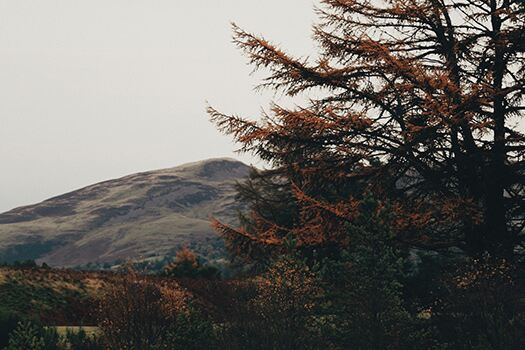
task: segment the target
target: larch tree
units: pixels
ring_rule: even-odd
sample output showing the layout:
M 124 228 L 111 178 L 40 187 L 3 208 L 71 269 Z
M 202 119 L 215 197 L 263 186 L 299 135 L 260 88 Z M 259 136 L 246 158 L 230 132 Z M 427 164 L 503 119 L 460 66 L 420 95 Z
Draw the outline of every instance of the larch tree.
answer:
M 313 29 L 320 51 L 316 59 L 295 58 L 261 37 L 253 35 L 234 25 L 234 40 L 253 65 L 269 72 L 259 87 L 280 91 L 289 96 L 306 95 L 309 102 L 291 109 L 273 104 L 270 111 L 257 120 L 224 114 L 210 107 L 210 116 L 221 131 L 231 135 L 242 145 L 240 150 L 254 154 L 272 164 L 272 170 L 267 173 L 280 196 L 286 195 L 294 203 L 293 218 L 285 223 L 274 220 L 256 205 L 250 216 L 250 225 L 237 229 L 217 222 L 216 227 L 230 243 L 243 249 L 259 247 L 282 247 L 291 237 L 298 246 L 337 246 L 349 244 L 344 232 L 346 222 L 355 220 L 361 200 L 370 195 L 391 208 L 395 214 L 392 226 L 398 240 L 410 246 L 434 250 L 456 247 L 473 256 L 486 253 L 510 259 L 523 250 L 525 219 L 525 136 L 522 130 L 525 125 L 525 8 L 523 0 L 325 0 L 317 10 L 320 19 Z

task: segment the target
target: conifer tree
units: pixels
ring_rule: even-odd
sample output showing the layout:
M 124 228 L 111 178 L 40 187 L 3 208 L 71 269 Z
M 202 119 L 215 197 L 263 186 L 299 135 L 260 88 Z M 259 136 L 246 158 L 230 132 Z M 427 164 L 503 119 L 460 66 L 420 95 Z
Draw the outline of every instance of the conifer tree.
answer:
M 412 349 L 431 348 L 429 333 L 424 321 L 407 310 L 403 292 L 404 269 L 407 264 L 406 256 L 397 247 L 389 227 L 390 217 L 388 209 L 378 206 L 377 202 L 367 196 L 360 205 L 360 213 L 355 222 L 347 226 L 347 233 L 353 242 L 350 248 L 342 251 L 339 259 L 323 261 L 321 275 L 328 282 L 326 298 L 329 302 L 328 313 L 333 316 L 333 323 L 326 329 L 333 342 L 343 349 Z
M 378 199 L 392 204 L 395 214 L 392 224 L 397 239 L 410 246 L 434 250 L 456 247 L 473 256 L 487 252 L 494 256 L 510 258 L 523 249 L 525 219 L 524 176 L 525 136 L 522 131 L 525 111 L 525 8 L 521 0 L 323 0 L 318 12 L 321 21 L 312 30 L 321 50 L 315 59 L 295 58 L 261 37 L 253 35 L 234 25 L 234 40 L 255 67 L 265 69 L 269 74 L 260 86 L 292 96 L 306 95 L 310 102 L 299 107 L 287 108 L 273 104 L 269 113 L 258 120 L 224 114 L 210 107 L 209 114 L 220 130 L 233 136 L 241 145 L 241 151 L 252 153 L 271 163 L 273 169 L 269 179 L 285 179 L 298 207 L 299 218 L 292 227 L 281 225 L 259 212 L 255 205 L 251 217 L 251 224 L 239 230 L 217 222 L 216 227 L 236 247 L 256 246 L 280 248 L 290 234 L 296 238 L 299 246 L 325 247 L 347 245 L 344 226 L 353 220 L 366 191 Z

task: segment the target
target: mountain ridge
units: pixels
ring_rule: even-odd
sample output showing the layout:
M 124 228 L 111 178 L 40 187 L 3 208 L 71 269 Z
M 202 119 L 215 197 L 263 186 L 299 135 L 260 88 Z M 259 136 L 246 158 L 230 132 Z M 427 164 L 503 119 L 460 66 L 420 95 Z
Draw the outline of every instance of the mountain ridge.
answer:
M 208 256 L 209 246 L 220 246 L 220 241 L 213 232 L 209 224 L 210 217 L 216 217 L 227 222 L 235 222 L 237 212 L 243 208 L 235 199 L 234 184 L 249 175 L 250 167 L 232 158 L 216 158 L 185 164 L 175 167 L 137 173 L 97 183 L 47 199 L 39 203 L 15 208 L 0 215 L 0 260 L 7 261 L 27 259 L 34 259 L 56 266 L 70 266 L 96 262 L 111 262 L 116 260 L 167 254 L 172 250 L 184 245 L 193 246 L 197 253 Z

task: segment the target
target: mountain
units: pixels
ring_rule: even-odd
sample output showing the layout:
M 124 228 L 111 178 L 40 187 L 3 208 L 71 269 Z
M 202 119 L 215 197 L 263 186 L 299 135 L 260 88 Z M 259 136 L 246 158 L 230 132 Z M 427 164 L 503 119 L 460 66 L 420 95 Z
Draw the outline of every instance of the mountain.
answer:
M 110 263 L 123 259 L 134 259 L 171 254 L 182 246 L 188 246 L 204 256 L 211 257 L 222 244 L 210 226 L 210 218 L 215 217 L 226 222 L 234 223 L 241 206 L 235 199 L 234 184 L 248 175 L 250 167 L 238 161 L 227 158 L 220 158 L 191 163 L 168 169 L 145 172 L 99 183 L 44 201 L 38 204 L 17 208 L 0 215 L 0 261 L 32 259 L 54 266 L 72 266 L 90 263 Z

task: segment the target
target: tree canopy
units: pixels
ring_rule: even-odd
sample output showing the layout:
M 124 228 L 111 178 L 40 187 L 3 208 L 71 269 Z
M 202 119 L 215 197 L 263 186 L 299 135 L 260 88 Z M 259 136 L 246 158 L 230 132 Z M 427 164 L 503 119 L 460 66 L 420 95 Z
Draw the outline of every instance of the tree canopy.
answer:
M 340 239 L 345 223 L 356 219 L 360 202 L 369 193 L 395 212 L 391 224 L 399 241 L 411 246 L 435 250 L 456 247 L 471 255 L 486 253 L 510 258 L 523 249 L 525 152 L 524 118 L 525 66 L 525 7 L 521 0 L 323 0 L 318 12 L 320 21 L 313 28 L 313 37 L 320 47 L 317 58 L 295 58 L 262 37 L 251 34 L 234 25 L 234 41 L 257 69 L 264 69 L 268 74 L 259 87 L 275 90 L 290 96 L 305 95 L 310 102 L 291 108 L 272 104 L 270 112 L 259 118 L 246 118 L 222 113 L 209 107 L 211 118 L 222 131 L 233 136 L 241 145 L 241 151 L 250 152 L 271 163 L 273 170 L 266 173 L 275 184 L 284 185 L 297 207 L 293 210 L 297 217 L 288 224 L 276 222 L 255 207 L 251 214 L 252 225 L 239 229 L 216 223 L 217 228 L 232 241 L 251 246 L 281 247 L 291 235 L 299 245 L 347 244 Z

